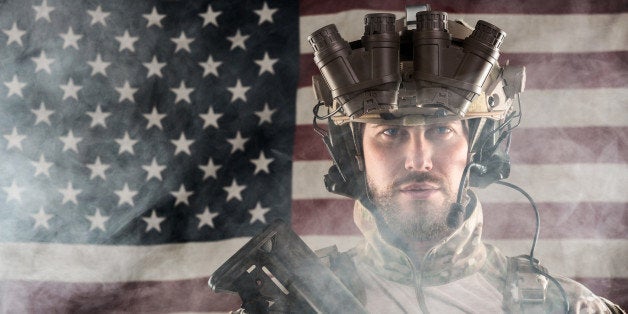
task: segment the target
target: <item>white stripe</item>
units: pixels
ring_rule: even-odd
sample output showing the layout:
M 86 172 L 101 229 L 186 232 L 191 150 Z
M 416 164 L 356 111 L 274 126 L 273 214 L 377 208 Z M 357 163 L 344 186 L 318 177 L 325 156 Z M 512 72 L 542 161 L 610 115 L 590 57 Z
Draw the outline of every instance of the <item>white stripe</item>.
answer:
M 67 245 L 24 243 L 0 243 L 0 256 L 3 260 L 0 264 L 0 280 L 14 280 L 74 282 L 160 281 L 199 278 L 207 278 L 249 239 L 243 238 L 217 242 L 149 246 L 151 247 Z M 555 273 L 571 277 L 575 276 L 590 277 L 628 277 L 628 241 L 609 239 L 586 239 L 576 240 L 541 240 L 537 247 L 536 256 Z M 361 239 L 357 236 L 305 236 L 304 241 L 314 250 L 333 245 L 338 245 L 341 251 L 351 248 Z M 529 252 L 530 240 L 490 240 L 507 254 L 516 255 Z
M 574 127 L 597 126 L 628 126 L 628 106 L 625 105 L 628 98 L 628 88 L 601 88 L 599 89 L 568 89 L 546 90 L 527 90 L 521 95 L 524 117 L 520 127 Z M 311 125 L 313 116 L 312 109 L 315 102 L 312 87 L 302 87 L 297 90 L 296 113 L 296 123 L 300 125 Z M 324 124 L 325 120 L 318 123 Z
M 567 202 L 571 203 L 584 202 L 628 202 L 628 194 L 625 189 L 628 185 L 628 166 L 623 164 L 582 164 L 538 165 L 516 164 L 512 166 L 511 176 L 507 181 L 519 185 L 524 189 L 538 202 Z M 330 160 L 320 161 L 299 161 L 293 163 L 293 182 L 292 189 L 293 199 L 299 200 L 308 199 L 338 199 L 343 197 L 327 192 L 324 186 L 322 178 L 331 164 Z M 519 193 L 501 186 L 491 185 L 486 189 L 478 191 L 480 201 L 484 203 L 499 202 L 528 202 Z M 538 153 L 551 153 L 551 147 L 546 151 Z
M 540 15 L 512 14 L 450 14 L 449 20 L 462 19 L 473 27 L 479 19 L 485 20 L 499 27 L 507 33 L 504 43 L 500 50 L 504 52 L 531 53 L 568 53 L 618 51 L 628 51 L 628 41 L 620 39 L 628 37 L 628 13 L 619 14 L 590 14 Z M 348 41 L 359 40 L 363 34 L 363 18 L 365 14 L 379 12 L 370 10 L 351 10 L 338 13 L 318 15 L 303 16 L 300 21 L 300 53 L 312 53 L 312 49 L 306 38 L 319 28 L 329 24 L 335 24 L 343 38 Z M 406 15 L 403 12 L 389 12 L 395 14 L 398 19 Z

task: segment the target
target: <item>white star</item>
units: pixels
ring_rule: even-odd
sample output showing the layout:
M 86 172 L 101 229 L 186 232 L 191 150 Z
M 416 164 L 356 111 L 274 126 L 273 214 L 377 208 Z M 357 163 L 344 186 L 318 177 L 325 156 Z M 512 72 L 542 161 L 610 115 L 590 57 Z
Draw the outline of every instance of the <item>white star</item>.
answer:
M 213 11 L 211 7 L 211 5 L 208 5 L 207 11 L 203 14 L 199 14 L 204 20 L 202 28 L 209 24 L 214 24 L 212 25 L 218 26 L 216 19 L 221 13 L 221 11 Z
M 50 22 L 51 20 L 49 15 L 54 9 L 55 8 L 47 5 L 47 0 L 43 0 L 41 5 L 39 6 L 33 6 L 33 8 L 36 12 L 36 14 L 35 21 L 36 21 L 41 18 L 43 18 L 49 21 Z
M 203 130 L 204 129 L 210 126 L 214 126 L 215 128 L 219 128 L 218 122 L 217 120 L 224 114 L 218 114 L 214 113 L 214 112 L 211 106 L 210 106 L 207 112 L 207 113 L 198 115 L 204 120 Z
M 210 228 L 214 228 L 213 219 L 220 214 L 216 213 L 210 212 L 208 207 L 205 207 L 204 212 L 201 214 L 196 214 L 197 218 L 201 221 L 199 221 L 198 229 L 200 229 L 205 225 L 209 226 Z
M 189 98 L 190 93 L 194 91 L 194 88 L 187 88 L 184 81 L 181 81 L 179 87 L 177 88 L 171 88 L 170 90 L 176 94 L 175 104 L 180 101 L 182 100 L 191 103 L 190 96 Z
M 36 125 L 41 122 L 46 123 L 51 126 L 51 123 L 49 119 L 49 116 L 55 112 L 52 110 L 47 110 L 43 102 L 42 102 L 39 109 L 38 110 L 32 109 L 30 110 L 36 115 L 36 119 L 35 124 Z
M 8 202 L 12 200 L 15 200 L 21 203 L 21 197 L 20 193 L 26 188 L 23 188 L 19 187 L 15 181 L 16 180 L 13 180 L 11 186 L 7 187 L 3 187 L 3 189 L 7 194 L 6 202 Z
M 235 138 L 226 140 L 233 146 L 231 151 L 231 155 L 232 154 L 238 150 L 242 150 L 243 151 L 245 150 L 244 146 L 248 140 L 248 138 L 242 138 L 240 132 L 238 131 Z
M 189 52 L 191 52 L 190 47 L 189 48 L 190 43 L 194 41 L 194 38 L 187 38 L 183 31 L 182 31 L 179 37 L 177 38 L 171 38 L 172 42 L 176 43 L 175 53 L 180 50 L 185 50 Z
M 3 137 L 8 140 L 7 150 L 12 148 L 13 147 L 14 147 L 20 150 L 24 150 L 22 148 L 21 141 L 25 139 L 26 137 L 25 135 L 21 135 L 17 133 L 17 129 L 18 128 L 14 127 L 11 134 L 7 134 Z
M 64 49 L 71 46 L 78 50 L 79 49 L 78 44 L 78 40 L 80 40 L 83 36 L 84 35 L 80 35 L 74 34 L 72 27 L 70 25 L 68 32 L 64 34 L 60 34 L 60 36 L 64 39 L 64 43 L 62 49 Z
M 72 130 L 70 130 L 67 136 L 63 137 L 63 136 L 58 138 L 65 144 L 62 150 L 62 152 L 63 152 L 67 150 L 72 150 L 78 153 L 78 151 L 77 144 L 83 139 L 80 137 L 74 137 Z
M 120 146 L 119 151 L 119 155 L 120 155 L 125 152 L 129 152 L 130 154 L 134 154 L 134 151 L 133 146 L 139 141 L 137 140 L 132 140 L 129 136 L 128 132 L 126 130 L 123 138 L 119 139 L 115 139 L 115 140 Z
M 114 191 L 115 194 L 120 198 L 118 204 L 119 207 L 125 203 L 128 203 L 129 205 L 134 206 L 133 198 L 137 193 L 138 192 L 134 190 L 130 190 L 127 183 L 125 183 L 123 189 Z
M 37 227 L 41 227 L 47 229 L 49 229 L 48 219 L 49 221 L 54 215 L 50 214 L 46 214 L 42 206 L 39 211 L 39 212 L 35 214 L 31 214 L 30 216 L 35 219 L 35 223 L 32 229 L 36 229 Z
M 92 20 L 90 26 L 96 24 L 96 23 L 100 23 L 104 26 L 106 26 L 106 21 L 104 19 L 108 17 L 110 13 L 101 11 L 101 7 L 100 5 L 95 9 L 97 10 L 87 10 L 88 14 L 92 17 Z
M 64 100 L 71 97 L 77 100 L 78 100 L 78 96 L 77 95 L 78 91 L 82 89 L 82 86 L 78 85 L 74 85 L 73 79 L 69 78 L 68 84 L 64 85 L 60 85 L 60 87 L 64 92 L 64 96 L 63 94 L 62 100 Z
M 146 77 L 148 78 L 153 75 L 160 77 L 162 77 L 161 69 L 167 64 L 164 62 L 162 63 L 158 62 L 157 57 L 153 55 L 152 61 L 149 63 L 143 63 L 144 67 L 148 68 L 148 72 Z
M 86 62 L 92 67 L 92 70 L 91 75 L 93 76 L 100 73 L 101 74 L 105 76 L 107 76 L 106 72 L 106 68 L 112 63 L 110 62 L 104 62 L 101 58 L 100 54 L 97 54 L 96 58 L 94 61 L 90 61 Z
M 255 60 L 255 64 L 256 62 L 260 67 L 260 69 L 258 75 L 259 76 L 264 73 L 267 72 L 274 74 L 274 72 L 273 65 L 279 60 L 277 59 L 270 59 L 270 58 L 267 52 L 266 51 L 262 60 Z
M 147 181 L 154 177 L 161 181 L 162 181 L 162 179 L 161 172 L 167 167 L 157 164 L 156 159 L 154 156 L 150 165 L 143 165 L 142 167 L 147 173 L 146 181 Z
M 166 15 L 159 14 L 157 11 L 156 7 L 153 7 L 151 13 L 149 14 L 143 14 L 142 16 L 149 21 L 146 27 L 148 28 L 153 25 L 162 28 L 161 21 Z
M 109 167 L 110 169 L 110 165 L 106 164 L 102 164 L 98 155 L 96 159 L 93 164 L 87 164 L 86 166 L 91 170 L 90 179 L 90 180 L 95 178 L 96 177 L 100 177 L 104 180 L 106 180 L 106 176 L 105 172 Z
M 279 9 L 270 9 L 267 4 L 265 1 L 262 9 L 258 10 L 254 10 L 257 15 L 259 15 L 260 19 L 257 25 L 261 25 L 264 21 L 268 21 L 271 23 L 273 23 L 272 15 Z
M 242 201 L 242 197 L 241 194 L 242 190 L 246 189 L 245 185 L 242 186 L 238 185 L 235 179 L 233 179 L 231 186 L 222 188 L 228 193 L 228 195 L 226 200 L 227 202 L 230 200 L 234 198 L 238 199 L 238 200 Z
M 35 62 L 36 66 L 35 73 L 36 73 L 41 70 L 42 70 L 50 74 L 51 74 L 50 64 L 51 64 L 55 61 L 52 58 L 48 59 L 44 51 L 42 51 L 39 57 L 35 58 L 36 57 L 30 58 Z
M 84 216 L 91 222 L 91 225 L 89 231 L 91 231 L 95 229 L 99 229 L 103 231 L 106 231 L 105 224 L 105 222 L 109 220 L 109 216 L 102 216 L 99 209 L 96 209 L 94 215 L 88 215 Z
M 189 203 L 188 198 L 195 193 L 192 191 L 188 191 L 186 190 L 184 185 L 182 183 L 178 191 L 174 191 L 170 192 L 172 196 L 173 195 L 176 198 L 174 206 L 176 206 L 181 203 L 185 203 L 184 204 L 189 206 Z
M 268 168 L 269 164 L 273 162 L 275 158 L 266 158 L 266 157 L 263 151 L 262 151 L 257 159 L 252 159 L 251 162 L 255 165 L 256 169 L 254 171 L 254 175 L 261 171 L 263 171 L 267 173 L 271 173 L 270 172 Z
M 129 82 L 125 81 L 122 87 L 117 88 L 119 87 L 114 88 L 120 93 L 120 96 L 118 101 L 121 102 L 127 99 L 132 102 L 135 102 L 133 95 L 138 89 L 139 88 L 134 88 L 130 87 Z
M 267 103 L 266 102 L 262 111 L 256 111 L 255 114 L 260 118 L 259 125 L 263 124 L 265 122 L 272 124 L 272 116 L 276 109 L 272 109 L 271 111 Z
M 15 42 L 21 46 L 23 46 L 23 44 L 21 38 L 26 32 L 26 31 L 21 30 L 17 27 L 16 22 L 14 22 L 12 28 L 8 30 L 3 30 L 4 33 L 8 35 L 8 40 L 6 44 L 7 46 L 14 42 Z
M 176 147 L 174 154 L 175 155 L 176 155 L 181 152 L 191 155 L 190 147 L 189 146 L 194 143 L 194 140 L 188 140 L 185 136 L 183 132 L 182 132 L 179 139 L 177 140 L 171 140 L 171 141 Z
M 238 79 L 236 84 L 234 87 L 230 87 L 226 88 L 232 93 L 231 103 L 238 99 L 242 99 L 245 103 L 247 101 L 245 93 L 251 88 L 248 86 L 242 86 L 240 79 Z
M 128 30 L 125 30 L 123 36 L 116 36 L 115 38 L 120 44 L 120 46 L 119 51 L 123 51 L 124 49 L 128 49 L 129 51 L 134 52 L 134 43 L 140 38 L 136 37 L 131 37 L 129 34 Z
M 26 84 L 27 83 L 23 83 L 18 80 L 17 75 L 14 75 L 12 81 L 10 82 L 6 82 L 3 84 L 9 88 L 9 89 L 7 97 L 9 97 L 14 94 L 23 97 L 22 90 Z
M 246 50 L 245 42 L 250 36 L 248 35 L 244 36 L 241 34 L 239 29 L 238 28 L 235 35 L 230 37 L 227 37 L 228 40 L 232 42 L 232 44 L 230 50 L 232 50 L 238 47 L 240 47 L 244 50 Z
M 200 168 L 204 173 L 203 180 L 204 180 L 210 177 L 217 178 L 217 171 L 222 167 L 219 165 L 214 165 L 213 161 L 210 157 L 206 165 L 203 165 L 199 166 L 199 170 Z
M 162 123 L 161 125 L 161 120 L 167 115 L 165 114 L 161 114 L 157 111 L 156 107 L 153 107 L 152 112 L 149 114 L 143 114 L 143 115 L 148 121 L 146 128 L 147 129 L 152 128 L 150 127 L 155 126 L 158 128 L 163 130 Z
M 98 104 L 96 109 L 92 112 L 86 112 L 86 114 L 90 116 L 92 119 L 90 126 L 92 128 L 98 125 L 102 125 L 105 129 L 106 127 L 106 118 L 110 116 L 111 115 L 110 113 L 102 112 L 100 106 L 100 104 Z
M 35 172 L 34 176 L 36 176 L 40 174 L 43 174 L 49 177 L 50 177 L 49 170 L 49 168 L 54 164 L 50 162 L 46 162 L 46 161 L 43 154 L 40 154 L 40 157 L 38 162 L 31 162 L 31 163 L 35 168 Z
M 203 76 L 204 77 L 210 74 L 214 74 L 217 78 L 219 76 L 217 68 L 223 63 L 219 61 L 214 61 L 212 56 L 210 55 L 209 55 L 207 60 L 208 61 L 199 63 L 200 66 L 204 69 Z
M 156 211 L 154 210 L 153 210 L 150 217 L 142 217 L 142 218 L 147 224 L 146 230 L 145 231 L 146 233 L 153 229 L 158 230 L 156 231 L 161 232 L 160 224 L 166 219 L 156 215 Z
M 77 195 L 81 193 L 82 190 L 78 189 L 74 189 L 71 182 L 68 182 L 68 185 L 66 189 L 61 189 L 57 190 L 63 195 L 62 205 L 68 202 L 73 202 L 74 204 L 78 204 L 77 197 Z
M 262 207 L 260 202 L 259 201 L 254 209 L 250 209 L 249 212 L 251 216 L 250 224 L 252 224 L 256 221 L 259 221 L 265 224 L 266 224 L 265 214 L 269 212 L 271 208 L 264 208 Z

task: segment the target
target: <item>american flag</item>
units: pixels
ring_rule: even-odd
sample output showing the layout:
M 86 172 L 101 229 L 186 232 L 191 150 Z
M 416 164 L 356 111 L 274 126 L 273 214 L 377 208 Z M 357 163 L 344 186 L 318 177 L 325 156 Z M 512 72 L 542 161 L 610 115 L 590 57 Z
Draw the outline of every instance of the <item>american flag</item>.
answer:
M 400 18 L 404 13 L 405 1 L 152 1 L 8 0 L 0 2 L 0 271 L 0 309 L 4 312 L 95 312 L 100 311 L 159 312 L 219 312 L 239 307 L 236 296 L 212 293 L 206 283 L 212 272 L 256 233 L 276 218 L 285 218 L 313 249 L 333 244 L 348 250 L 360 237 L 352 222 L 352 201 L 325 192 L 321 177 L 331 163 L 321 142 L 312 129 L 311 75 L 317 73 L 306 38 L 312 31 L 334 22 L 346 40 L 358 40 L 366 12 L 393 12 Z M 513 136 L 511 182 L 519 184 L 533 196 L 541 208 L 542 230 L 536 254 L 552 273 L 576 278 L 598 293 L 628 308 L 628 192 L 628 86 L 628 4 L 624 1 L 513 1 L 432 1 L 432 9 L 445 11 L 474 25 L 477 19 L 487 20 L 508 32 L 500 61 L 528 67 L 527 91 L 522 95 L 524 120 Z M 528 252 L 533 230 L 533 215 L 524 198 L 499 186 L 478 192 L 485 208 L 485 239 L 512 255 Z

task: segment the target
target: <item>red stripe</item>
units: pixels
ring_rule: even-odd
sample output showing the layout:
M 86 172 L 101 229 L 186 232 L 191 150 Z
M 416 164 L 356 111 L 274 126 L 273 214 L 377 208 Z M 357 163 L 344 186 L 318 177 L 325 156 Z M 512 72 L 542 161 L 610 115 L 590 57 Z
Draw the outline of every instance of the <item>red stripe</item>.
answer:
M 513 53 L 503 54 L 500 58 L 502 63 L 509 59 L 511 65 L 526 65 L 526 89 L 565 89 L 588 88 L 619 87 L 624 87 L 628 79 L 628 51 L 617 51 L 615 52 L 568 53 Z M 307 53 L 300 56 L 300 68 L 299 87 L 311 87 L 311 77 L 319 72 L 313 61 L 313 54 Z
M 606 298 L 620 307 L 625 310 L 628 309 L 628 278 L 578 278 L 572 278 L 581 283 L 591 290 L 595 294 Z
M 557 239 L 568 238 L 572 239 L 601 238 L 623 239 L 628 238 L 628 220 L 625 213 L 628 209 L 628 204 L 624 203 L 541 203 L 537 204 L 541 218 L 541 239 Z M 353 200 L 323 199 L 315 200 L 296 200 L 292 202 L 292 227 L 299 235 L 360 235 L 359 231 L 353 222 Z M 484 217 L 484 237 L 491 239 L 532 239 L 534 233 L 535 223 L 534 213 L 528 203 L 488 203 L 483 205 Z
M 410 1 L 409 4 L 430 3 L 432 10 L 439 10 L 451 13 L 466 13 L 531 14 L 573 14 L 616 13 L 628 11 L 626 3 L 622 1 L 611 0 L 589 1 L 580 1 L 562 0 L 556 1 L 534 0 L 507 1 L 499 0 L 436 0 L 432 1 Z M 405 1 L 386 1 L 374 0 L 352 1 L 322 0 L 300 0 L 300 15 L 328 14 L 360 8 L 364 9 L 388 11 L 405 11 Z
M 628 127 L 566 127 L 562 128 L 536 128 L 516 129 L 512 134 L 511 159 L 513 163 L 532 164 L 588 163 L 628 163 Z M 320 137 L 313 129 L 312 125 L 298 125 L 295 132 L 294 161 L 307 160 L 329 160 L 329 154 Z

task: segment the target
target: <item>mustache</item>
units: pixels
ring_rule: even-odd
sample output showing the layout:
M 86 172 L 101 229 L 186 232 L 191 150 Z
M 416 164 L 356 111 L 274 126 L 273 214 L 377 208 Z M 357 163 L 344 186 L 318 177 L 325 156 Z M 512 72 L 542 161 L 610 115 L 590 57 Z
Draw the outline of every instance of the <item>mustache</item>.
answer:
M 417 182 L 418 183 L 431 183 L 436 184 L 441 187 L 445 186 L 444 185 L 445 179 L 442 177 L 436 174 L 428 172 L 414 172 L 394 180 L 392 186 L 394 187 L 398 187 L 404 184 Z

